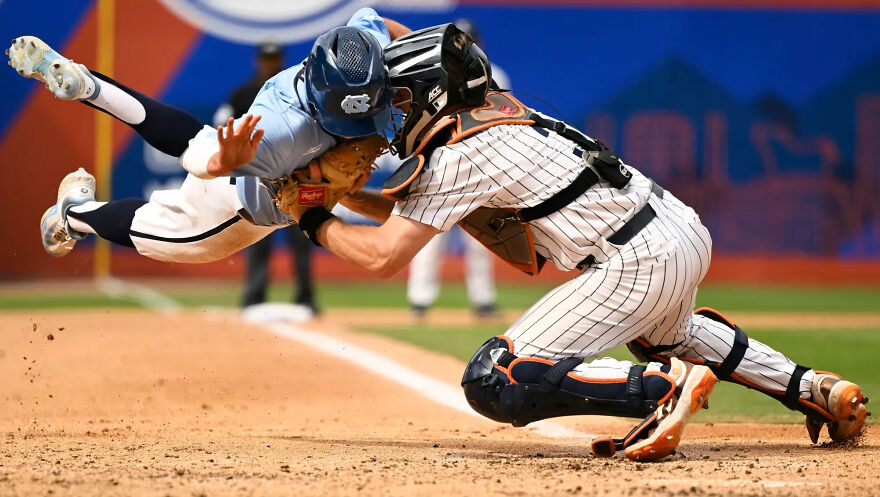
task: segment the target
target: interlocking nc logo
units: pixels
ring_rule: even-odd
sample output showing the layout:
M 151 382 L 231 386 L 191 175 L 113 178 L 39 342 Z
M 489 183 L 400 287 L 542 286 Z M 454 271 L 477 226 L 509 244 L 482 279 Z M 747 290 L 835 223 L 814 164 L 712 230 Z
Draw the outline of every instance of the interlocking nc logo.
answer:
M 366 94 L 360 95 L 349 95 L 344 98 L 341 103 L 341 107 L 346 114 L 358 114 L 367 112 L 369 109 L 370 96 Z

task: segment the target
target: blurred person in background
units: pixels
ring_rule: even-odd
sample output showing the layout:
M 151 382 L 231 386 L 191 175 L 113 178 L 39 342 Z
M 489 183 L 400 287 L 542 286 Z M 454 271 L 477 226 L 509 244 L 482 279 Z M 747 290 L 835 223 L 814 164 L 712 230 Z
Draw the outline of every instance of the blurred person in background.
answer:
M 245 114 L 266 81 L 284 69 L 284 56 L 282 44 L 267 41 L 259 45 L 255 59 L 256 73 L 251 79 L 234 90 L 225 103 L 218 108 L 214 115 L 214 126 L 224 125 L 229 117 L 237 118 Z M 314 298 L 311 269 L 311 245 L 300 229 L 295 227 L 284 228 L 294 261 L 296 289 L 292 296 L 294 304 L 304 306 L 312 316 L 318 313 Z M 241 304 L 242 308 L 264 303 L 269 280 L 269 261 L 271 253 L 272 235 L 270 234 L 247 249 L 247 264 L 245 289 Z
M 418 318 L 424 317 L 428 308 L 435 303 L 440 291 L 440 272 L 444 254 L 450 239 L 451 230 L 437 235 L 414 257 L 410 264 L 407 288 L 407 296 L 413 315 Z M 463 245 L 466 270 L 465 277 L 468 297 L 477 317 L 481 319 L 492 319 L 498 317 L 494 279 L 494 270 L 492 256 L 481 243 L 471 236 L 461 236 Z M 453 22 L 457 27 L 472 37 L 477 44 L 484 48 L 484 44 L 474 23 L 470 19 L 462 18 Z M 505 72 L 495 64 L 491 64 L 492 68 L 492 76 L 498 88 L 510 89 L 510 81 Z M 399 166 L 399 161 L 389 154 L 380 159 L 383 168 L 393 171 Z M 462 234 L 461 229 L 455 229 L 457 233 Z

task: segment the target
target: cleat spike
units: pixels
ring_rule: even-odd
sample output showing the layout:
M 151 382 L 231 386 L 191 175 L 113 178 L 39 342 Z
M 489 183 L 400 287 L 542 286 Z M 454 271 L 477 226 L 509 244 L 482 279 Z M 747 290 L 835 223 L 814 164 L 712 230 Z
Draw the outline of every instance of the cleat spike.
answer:
M 849 421 L 855 421 L 856 419 L 856 415 L 854 414 L 850 414 L 850 416 L 848 418 Z
M 868 404 L 869 400 L 869 398 L 867 397 L 863 397 L 862 404 Z

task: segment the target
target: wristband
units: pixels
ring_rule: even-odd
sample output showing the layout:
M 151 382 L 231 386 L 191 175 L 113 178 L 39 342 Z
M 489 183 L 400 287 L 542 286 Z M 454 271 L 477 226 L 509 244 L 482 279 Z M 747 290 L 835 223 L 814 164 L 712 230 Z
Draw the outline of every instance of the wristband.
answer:
M 310 239 L 313 244 L 320 247 L 322 246 L 318 240 L 318 231 L 323 223 L 336 216 L 322 206 L 318 206 L 307 210 L 303 213 L 298 224 L 303 233 Z

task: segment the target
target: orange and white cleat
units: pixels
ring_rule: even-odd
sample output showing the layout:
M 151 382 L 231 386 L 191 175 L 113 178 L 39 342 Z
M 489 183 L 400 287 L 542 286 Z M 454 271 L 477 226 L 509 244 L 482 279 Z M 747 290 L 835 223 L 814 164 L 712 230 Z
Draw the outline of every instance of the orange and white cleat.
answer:
M 674 453 L 680 442 L 683 431 L 690 418 L 700 409 L 707 405 L 709 397 L 716 382 L 717 378 L 708 367 L 685 363 L 673 357 L 670 362 L 671 369 L 669 375 L 676 379 L 676 394 L 658 408 L 647 425 L 643 422 L 640 426 L 649 427 L 656 423 L 656 427 L 644 438 L 624 447 L 625 456 L 629 459 L 637 461 L 657 461 Z
M 828 412 L 835 419 L 831 420 L 822 419 L 817 416 L 807 418 L 806 424 L 812 442 L 817 443 L 822 426 L 827 423 L 829 436 L 833 442 L 843 442 L 857 437 L 864 427 L 868 413 L 866 406 L 868 399 L 857 384 L 845 380 L 837 374 L 821 371 L 816 371 L 811 386 L 811 392 L 812 402 Z

